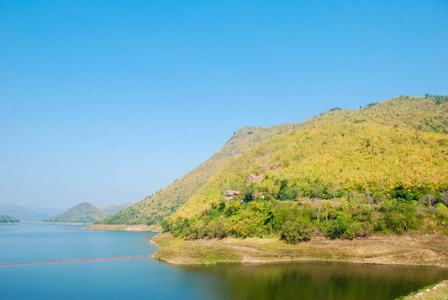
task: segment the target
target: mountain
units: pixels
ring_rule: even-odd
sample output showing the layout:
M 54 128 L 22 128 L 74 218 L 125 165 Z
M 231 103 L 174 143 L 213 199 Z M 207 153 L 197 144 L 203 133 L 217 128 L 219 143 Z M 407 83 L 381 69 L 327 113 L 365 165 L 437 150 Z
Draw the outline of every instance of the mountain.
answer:
M 176 215 L 180 215 L 187 210 L 198 213 L 204 209 L 202 204 L 213 198 L 220 199 L 225 190 L 235 190 L 244 189 L 246 185 L 245 180 L 251 174 L 263 175 L 265 181 L 261 186 L 275 189 L 274 194 L 278 195 L 282 180 L 287 180 L 290 187 L 296 186 L 300 189 L 299 196 L 319 197 L 323 194 L 311 189 L 336 188 L 332 193 L 359 191 L 389 191 L 399 185 L 409 188 L 438 188 L 448 184 L 447 169 L 442 168 L 447 162 L 445 149 L 448 145 L 447 135 L 448 131 L 448 102 L 437 104 L 431 99 L 416 97 L 400 97 L 379 103 L 374 103 L 358 110 L 349 110 L 335 109 L 305 121 L 300 129 L 288 134 L 276 137 L 251 149 L 231 162 L 216 176 L 208 182 L 207 186 L 181 209 Z
M 373 103 L 361 109 L 348 111 L 337 108 L 303 122 L 298 130 L 271 138 L 236 157 L 211 178 L 198 192 L 165 222 L 164 227 L 176 234 L 194 238 L 204 236 L 263 236 L 269 234 L 296 234 L 301 231 L 306 233 L 320 231 L 333 237 L 346 236 L 361 236 L 374 231 L 439 230 L 445 231 L 448 215 L 448 97 L 407 97 L 403 96 L 379 103 Z M 239 200 L 226 205 L 223 194 L 227 190 L 236 190 L 242 192 L 235 199 Z M 324 199 L 308 202 L 273 201 L 277 199 L 297 199 Z M 263 201 L 255 199 L 261 193 L 264 197 Z
M 19 219 L 13 216 L 9 215 L 0 215 L 0 224 L 8 224 L 19 223 L 20 221 Z
M 213 176 L 235 157 L 254 146 L 272 138 L 275 136 L 287 133 L 299 128 L 297 124 L 284 124 L 275 126 L 263 128 L 251 127 L 245 127 L 236 131 L 220 150 L 196 168 L 187 174 L 151 196 L 98 222 L 104 224 L 153 224 L 159 222 L 169 216 L 178 208 L 186 202 Z
M 12 215 L 18 218 L 23 221 L 40 221 L 46 218 L 50 217 L 50 215 L 44 213 L 38 212 L 25 208 L 12 204 L 6 204 L 4 205 L 0 205 L 0 214 L 3 214 Z
M 63 208 L 47 207 L 32 205 L 24 205 L 23 208 L 25 208 L 35 212 L 48 215 L 48 217 L 47 218 L 51 216 L 54 216 L 67 210 L 67 208 Z
M 54 217 L 44 220 L 44 222 L 59 223 L 91 223 L 99 219 L 103 218 L 108 215 L 103 211 L 97 207 L 87 202 L 83 202 L 71 208 L 65 212 L 57 215 Z
M 129 202 L 121 205 L 117 205 L 111 204 L 102 209 L 104 210 L 103 211 L 110 215 L 111 214 L 113 214 L 125 208 L 129 207 L 133 205 L 134 204 Z

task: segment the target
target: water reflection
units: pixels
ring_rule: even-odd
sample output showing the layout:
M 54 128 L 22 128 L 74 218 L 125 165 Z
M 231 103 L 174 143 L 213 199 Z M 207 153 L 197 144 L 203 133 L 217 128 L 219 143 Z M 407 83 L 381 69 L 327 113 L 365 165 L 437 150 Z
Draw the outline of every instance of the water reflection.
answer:
M 448 270 L 440 268 L 395 266 L 369 265 L 337 263 L 284 263 L 286 264 L 263 265 L 221 264 L 209 266 L 194 266 L 184 267 L 185 271 L 203 273 L 213 276 L 222 283 L 204 288 L 212 298 L 235 299 L 394 299 L 399 296 L 440 280 L 448 278 Z

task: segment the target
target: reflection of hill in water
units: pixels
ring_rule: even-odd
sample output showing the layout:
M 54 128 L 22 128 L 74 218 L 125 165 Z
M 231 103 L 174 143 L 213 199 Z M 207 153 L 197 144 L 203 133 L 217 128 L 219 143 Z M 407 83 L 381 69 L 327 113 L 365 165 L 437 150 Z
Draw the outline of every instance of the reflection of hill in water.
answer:
M 204 273 L 215 276 L 224 284 L 204 287 L 210 295 L 219 295 L 224 298 L 231 299 L 342 299 L 392 299 L 444 279 L 448 278 L 448 270 L 440 268 L 351 264 L 337 263 L 283 263 L 285 264 L 265 265 L 221 264 L 209 266 L 196 266 L 182 267 L 187 270 Z

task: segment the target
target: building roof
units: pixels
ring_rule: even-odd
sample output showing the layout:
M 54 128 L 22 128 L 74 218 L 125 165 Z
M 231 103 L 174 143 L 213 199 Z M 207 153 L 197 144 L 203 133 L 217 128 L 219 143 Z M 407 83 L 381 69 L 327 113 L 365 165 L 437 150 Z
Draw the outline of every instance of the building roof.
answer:
M 242 192 L 234 190 L 228 190 L 224 193 L 226 194 L 233 195 L 231 196 L 238 195 Z

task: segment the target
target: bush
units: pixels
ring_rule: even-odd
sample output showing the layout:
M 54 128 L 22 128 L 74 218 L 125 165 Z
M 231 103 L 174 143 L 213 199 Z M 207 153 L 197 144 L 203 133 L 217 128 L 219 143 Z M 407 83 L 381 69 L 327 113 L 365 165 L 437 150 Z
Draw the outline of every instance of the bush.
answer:
M 436 196 L 431 194 L 428 194 L 424 196 L 423 199 L 422 199 L 425 204 L 430 207 L 434 205 L 437 201 L 437 197 Z
M 324 226 L 324 235 L 333 239 L 338 238 L 346 237 L 352 235 L 352 232 L 348 233 L 344 236 L 343 236 L 350 227 L 349 221 L 344 216 L 340 216 L 336 218 L 337 219 L 327 221 Z
M 241 204 L 237 201 L 232 201 L 228 206 L 226 212 L 226 216 L 230 216 L 236 214 L 241 208 Z
M 448 209 L 445 205 L 440 203 L 440 204 L 437 205 L 437 215 L 442 218 L 444 219 L 448 219 Z
M 231 232 L 233 236 L 245 238 L 249 236 L 250 236 L 249 227 L 246 222 L 242 221 L 238 221 L 231 229 Z
M 228 235 L 225 224 L 222 220 L 219 220 L 211 222 L 206 226 L 205 231 L 205 235 L 210 236 L 208 237 L 222 238 L 226 237 Z
M 354 235 L 352 238 L 356 236 L 357 237 L 365 237 L 372 233 L 374 229 L 373 225 L 369 222 L 354 222 L 350 227 L 349 231 L 351 231 L 355 234 Z
M 395 199 L 393 200 L 387 200 L 382 203 L 380 210 L 380 212 L 383 212 L 382 217 L 388 229 L 391 229 L 397 233 L 410 230 L 416 228 L 418 220 L 416 215 L 417 211 L 416 201 L 406 201 Z
M 311 239 L 312 233 L 312 225 L 305 220 L 301 219 L 297 221 L 288 221 L 284 224 L 283 229 L 281 235 L 281 239 L 293 244 L 302 241 L 307 241 Z

